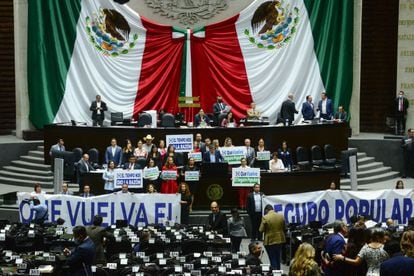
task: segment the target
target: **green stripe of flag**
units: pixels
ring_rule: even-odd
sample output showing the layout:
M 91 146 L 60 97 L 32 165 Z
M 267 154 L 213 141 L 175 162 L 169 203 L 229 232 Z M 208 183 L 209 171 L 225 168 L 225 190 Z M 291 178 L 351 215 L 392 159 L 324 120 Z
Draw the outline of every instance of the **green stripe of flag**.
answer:
M 58 110 L 64 94 L 67 75 L 76 38 L 76 28 L 81 9 L 81 0 L 60 1 L 52 0 L 30 0 L 28 4 L 28 51 L 27 49 L 28 87 L 30 107 L 29 117 L 34 126 L 39 129 L 43 128 L 43 122 L 52 122 Z

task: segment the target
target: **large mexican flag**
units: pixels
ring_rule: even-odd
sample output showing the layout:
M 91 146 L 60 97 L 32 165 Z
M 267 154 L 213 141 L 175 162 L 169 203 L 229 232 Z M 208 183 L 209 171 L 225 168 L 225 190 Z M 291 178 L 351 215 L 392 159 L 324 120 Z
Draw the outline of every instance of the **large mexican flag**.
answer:
M 183 30 L 158 24 L 141 17 L 127 6 L 104 0 L 29 0 L 28 59 L 28 80 L 30 104 L 30 120 L 38 128 L 43 128 L 44 124 L 72 121 L 91 122 L 89 106 L 98 93 L 107 104 L 110 112 L 123 112 L 125 117 L 137 116 L 141 111 L 164 108 L 168 112 L 182 111 L 178 106 L 178 96 L 199 96 L 202 109 L 210 113 L 216 96 L 221 95 L 226 103 L 230 105 L 237 118 L 243 117 L 250 102 L 255 101 L 262 114 L 274 120 L 281 105 L 289 93 L 294 93 L 298 111 L 307 94 L 318 100 L 321 92 L 326 90 L 337 106 L 341 104 L 348 108 L 352 90 L 353 1 L 322 0 L 318 1 L 308 0 L 274 1 L 256 0 L 239 14 L 225 21 L 192 30 Z

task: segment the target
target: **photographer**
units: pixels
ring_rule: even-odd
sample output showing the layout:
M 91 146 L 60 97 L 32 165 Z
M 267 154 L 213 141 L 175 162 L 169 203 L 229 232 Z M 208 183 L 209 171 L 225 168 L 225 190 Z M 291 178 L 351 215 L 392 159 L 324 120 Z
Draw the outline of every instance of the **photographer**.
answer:
M 32 196 L 29 201 L 30 205 L 30 210 L 32 210 L 35 212 L 34 215 L 32 222 L 38 224 L 43 225 L 43 224 L 48 217 L 48 211 L 47 207 L 44 203 L 40 203 L 39 199 L 35 197 Z

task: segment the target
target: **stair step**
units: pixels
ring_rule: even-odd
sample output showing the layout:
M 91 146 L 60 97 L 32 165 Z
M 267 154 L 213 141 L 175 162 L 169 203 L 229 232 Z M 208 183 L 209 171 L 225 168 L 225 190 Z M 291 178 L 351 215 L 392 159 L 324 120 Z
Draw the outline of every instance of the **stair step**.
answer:
M 37 150 L 40 151 L 44 152 L 44 146 L 42 145 L 38 146 L 37 145 Z
M 375 161 L 375 158 L 373 157 L 364 157 L 360 159 L 358 159 L 358 165 L 362 165 L 370 163 Z
M 43 176 L 53 176 L 52 171 L 49 170 L 49 171 L 36 170 L 19 167 L 13 166 L 4 166 L 3 169 L 23 174 L 31 174 Z
M 357 159 L 363 158 L 368 156 L 367 155 L 365 152 L 364 152 L 357 152 Z
M 29 156 L 38 157 L 42 157 L 40 158 L 44 159 L 44 152 L 42 151 L 33 150 L 28 152 Z
M 33 163 L 21 160 L 15 160 L 11 162 L 11 163 L 16 166 L 20 166 L 28 169 L 32 169 L 46 171 L 51 171 L 51 167 L 50 165 L 40 164 Z
M 387 180 L 393 179 L 398 177 L 399 176 L 399 172 L 391 171 L 385 173 L 373 176 L 366 177 L 358 179 L 358 185 L 370 184 Z M 350 185 L 350 179 L 341 179 L 340 184 L 342 190 L 342 185 L 347 186 L 345 185 Z
M 390 167 L 380 167 L 375 169 L 359 172 L 357 172 L 357 178 L 359 179 L 368 177 L 372 176 L 381 175 L 385 173 L 389 172 L 393 169 Z
M 22 186 L 33 187 L 35 183 L 35 181 L 12 178 L 0 176 L 0 184 L 13 185 L 18 186 Z M 47 188 L 53 188 L 53 182 L 38 182 L 42 187 Z
M 381 162 L 373 162 L 371 163 L 364 164 L 362 165 L 358 164 L 358 172 L 360 172 L 376 169 L 382 167 L 383 167 L 383 163 Z
M 44 164 L 44 158 L 42 157 L 38 157 L 26 155 L 22 156 L 20 156 L 20 159 L 23 161 L 25 161 L 38 164 Z
M 53 182 L 53 176 L 49 176 L 30 174 L 25 174 L 12 171 L 2 170 L 0 170 L 0 176 L 1 176 L 18 179 L 24 179 L 31 180 L 37 182 Z

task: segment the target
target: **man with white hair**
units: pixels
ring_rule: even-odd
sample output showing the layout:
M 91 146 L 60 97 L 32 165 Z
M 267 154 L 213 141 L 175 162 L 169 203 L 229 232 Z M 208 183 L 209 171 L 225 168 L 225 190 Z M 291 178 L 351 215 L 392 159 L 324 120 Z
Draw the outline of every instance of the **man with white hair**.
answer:
M 288 95 L 288 99 L 283 102 L 282 105 L 280 115 L 284 123 L 288 124 L 286 125 L 291 125 L 294 120 L 294 114 L 299 112 L 295 109 L 295 104 L 293 100 L 294 97 L 292 93 L 289 93 Z

